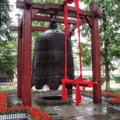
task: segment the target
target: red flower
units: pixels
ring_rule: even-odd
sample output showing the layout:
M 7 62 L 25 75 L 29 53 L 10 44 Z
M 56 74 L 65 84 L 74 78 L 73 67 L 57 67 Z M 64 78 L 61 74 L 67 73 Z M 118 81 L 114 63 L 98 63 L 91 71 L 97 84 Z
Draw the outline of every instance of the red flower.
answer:
M 10 113 L 15 112 L 13 113 L 18 112 L 22 110 L 24 111 L 22 112 L 28 112 L 30 116 L 33 120 L 51 120 L 50 116 L 49 118 L 47 114 L 39 110 L 41 109 L 38 107 L 30 106 L 32 107 L 28 106 L 17 107 L 11 108 L 7 108 L 6 97 L 7 93 L 5 92 L 0 92 L 0 114 L 3 113 Z

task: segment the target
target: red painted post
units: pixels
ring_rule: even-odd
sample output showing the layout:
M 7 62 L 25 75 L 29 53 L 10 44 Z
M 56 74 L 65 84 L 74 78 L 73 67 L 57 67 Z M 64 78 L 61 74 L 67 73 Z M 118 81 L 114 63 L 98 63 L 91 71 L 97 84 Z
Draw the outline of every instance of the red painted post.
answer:
M 31 14 L 32 10 L 31 5 L 27 5 L 26 0 L 24 2 L 25 5 L 24 6 L 23 24 L 23 94 L 22 92 L 23 104 L 25 106 L 31 106 Z
M 20 18 L 18 21 L 18 49 L 17 53 L 18 51 L 17 60 L 18 60 L 17 63 L 17 92 L 18 98 L 22 98 L 22 40 L 21 36 L 22 38 L 21 33 L 22 32 L 20 26 Z
M 72 89 L 67 89 L 67 95 L 70 96 L 73 94 L 72 87 L 70 88 Z
M 102 102 L 101 91 L 101 76 L 100 61 L 100 47 L 99 36 L 98 21 L 98 17 L 94 17 L 94 13 L 93 12 L 98 9 L 97 3 L 93 2 L 90 4 L 90 10 L 92 14 L 92 24 L 91 31 L 92 47 L 92 62 L 93 78 L 94 85 L 93 88 L 93 102 L 96 103 L 100 103 Z

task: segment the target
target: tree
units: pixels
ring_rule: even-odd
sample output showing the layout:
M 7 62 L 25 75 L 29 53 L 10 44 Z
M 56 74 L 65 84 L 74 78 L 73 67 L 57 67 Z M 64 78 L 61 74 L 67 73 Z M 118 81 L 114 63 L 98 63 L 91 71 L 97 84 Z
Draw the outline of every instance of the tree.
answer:
M 103 66 L 102 68 L 104 69 L 106 81 L 106 90 L 110 90 L 110 70 L 111 70 L 115 69 L 114 64 L 113 66 L 112 61 L 118 59 L 120 55 L 120 34 L 118 33 L 120 26 L 119 18 L 120 14 L 120 2 L 117 0 L 109 1 L 111 0 L 81 0 L 84 2 L 88 10 L 89 6 L 88 5 L 92 2 L 97 2 L 99 6 L 102 11 L 104 16 L 102 20 L 100 20 L 100 34 L 101 50 L 101 65 Z M 89 36 L 88 28 L 84 25 L 83 27 L 83 31 L 86 31 L 82 34 L 85 36 Z
M 6 74 L 8 78 L 8 80 L 12 80 L 14 74 L 14 70 L 16 67 L 16 59 L 15 55 L 16 49 L 15 51 L 16 47 L 15 40 L 13 36 L 13 33 L 12 28 L 10 22 L 11 24 L 11 18 L 9 16 L 10 8 L 8 0 L 1 0 L 0 3 L 0 73 L 2 74 Z

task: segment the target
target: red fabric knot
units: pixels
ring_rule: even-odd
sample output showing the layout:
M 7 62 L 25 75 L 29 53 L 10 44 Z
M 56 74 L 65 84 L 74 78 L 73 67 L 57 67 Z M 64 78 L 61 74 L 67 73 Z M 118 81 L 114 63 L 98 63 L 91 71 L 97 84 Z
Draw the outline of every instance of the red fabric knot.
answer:
M 67 92 L 64 81 L 63 79 L 62 84 L 62 99 L 65 100 L 67 99 Z

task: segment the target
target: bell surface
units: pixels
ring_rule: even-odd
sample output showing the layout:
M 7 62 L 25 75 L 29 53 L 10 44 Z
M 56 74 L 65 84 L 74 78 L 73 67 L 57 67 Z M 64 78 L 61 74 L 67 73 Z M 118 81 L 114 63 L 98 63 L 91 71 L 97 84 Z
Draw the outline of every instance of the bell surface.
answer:
M 61 83 L 61 79 L 65 78 L 64 77 L 64 32 L 61 31 L 57 29 L 50 29 L 41 34 L 37 39 L 35 43 L 34 53 L 33 62 L 32 79 L 32 84 L 36 86 L 34 87 L 37 89 L 42 89 L 43 86 L 47 84 L 49 86 L 50 90 L 57 90 L 59 86 Z M 73 79 L 74 79 L 74 67 L 73 63 L 72 46 L 71 41 L 72 40 L 68 39 L 68 78 Z M 68 89 L 70 88 L 68 85 Z

